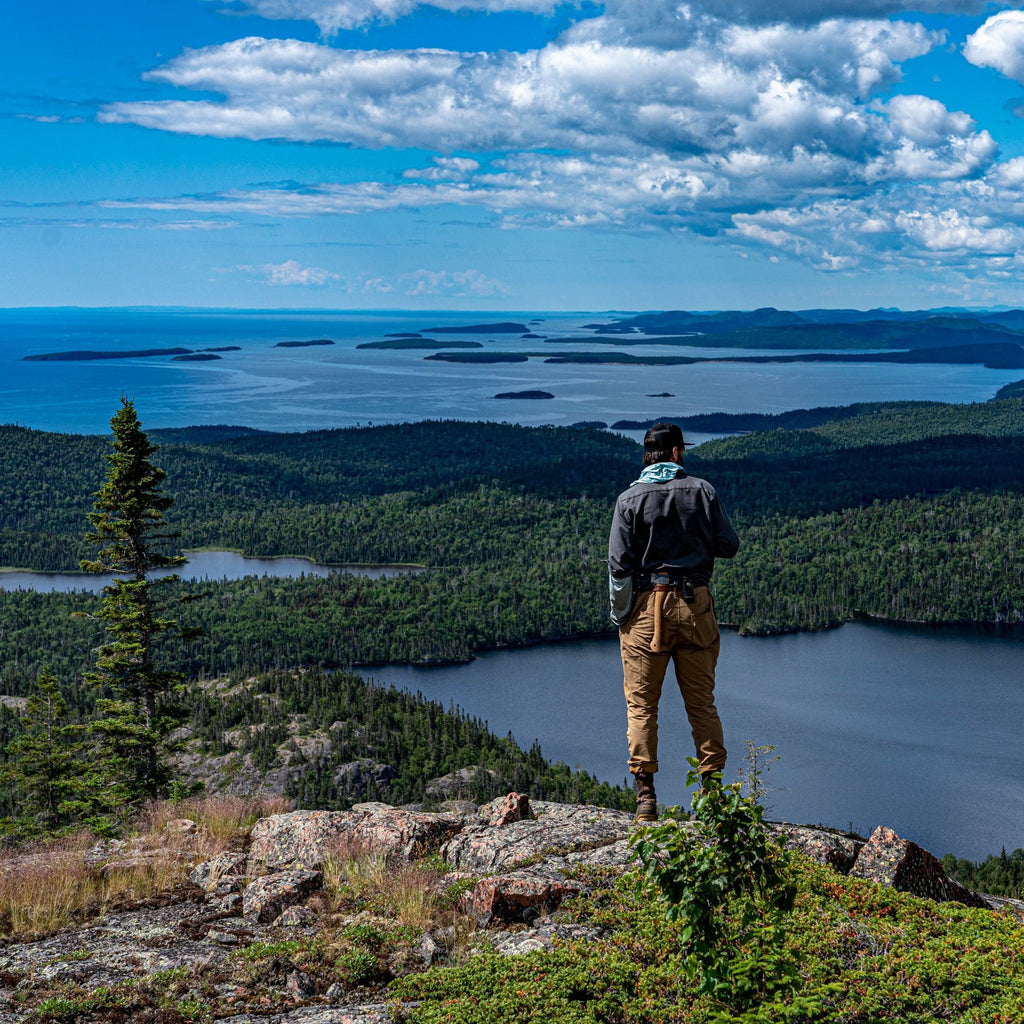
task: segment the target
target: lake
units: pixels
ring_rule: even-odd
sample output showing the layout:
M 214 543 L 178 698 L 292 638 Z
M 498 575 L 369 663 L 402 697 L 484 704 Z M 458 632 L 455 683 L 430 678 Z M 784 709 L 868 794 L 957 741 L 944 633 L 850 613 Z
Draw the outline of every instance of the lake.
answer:
M 235 580 L 249 576 L 291 578 L 307 575 L 321 577 L 340 572 L 374 579 L 415 573 L 422 570 L 413 566 L 353 565 L 322 565 L 302 557 L 251 557 L 228 551 L 184 551 L 187 562 L 176 571 L 185 580 Z M 112 577 L 85 573 L 17 571 L 0 572 L 0 590 L 30 590 L 40 592 L 65 592 L 85 591 L 99 593 Z
M 479 335 L 482 346 L 500 351 L 601 350 L 584 324 L 609 320 L 608 314 L 527 312 L 330 312 L 158 309 L 0 309 L 0 422 L 62 432 L 105 433 L 122 394 L 133 397 L 145 428 L 221 423 L 285 432 L 438 418 L 503 421 L 532 425 L 656 418 L 710 412 L 779 412 L 796 408 L 870 401 L 920 399 L 960 402 L 986 401 L 1003 385 L 1021 378 L 1023 371 L 952 365 L 860 363 L 733 364 L 718 362 L 673 366 L 551 365 L 536 356 L 523 363 L 468 365 L 424 361 L 425 351 L 357 349 L 390 333 L 421 331 L 429 327 L 517 321 L 551 337 L 577 338 L 577 344 L 550 346 L 514 335 Z M 23 355 L 76 350 L 122 351 L 179 346 L 193 349 L 239 345 L 212 362 L 176 362 L 167 357 L 70 362 L 25 362 Z M 650 354 L 725 355 L 751 354 L 740 349 L 648 347 Z M 495 393 L 545 389 L 555 397 L 548 400 L 497 400 Z M 335 345 L 277 349 L 278 341 L 333 339 Z
M 975 859 L 1024 845 L 1024 805 L 1020 789 L 1024 771 L 1024 689 L 1021 685 L 1022 639 L 854 623 L 833 631 L 758 638 L 723 632 L 716 694 L 730 752 L 729 778 L 742 759 L 745 740 L 774 745 L 779 759 L 768 772 L 770 817 L 856 829 L 866 835 L 882 823 L 939 856 L 948 852 Z M 448 705 L 454 702 L 500 735 L 511 732 L 523 747 L 538 739 L 546 757 L 586 769 L 605 781 L 623 783 L 625 776 L 625 713 L 617 641 L 575 642 L 485 653 L 466 666 L 427 668 L 391 666 L 364 671 L 367 677 Z M 668 682 L 661 702 L 658 795 L 665 803 L 687 802 L 682 785 L 686 757 L 694 753 L 678 689 Z

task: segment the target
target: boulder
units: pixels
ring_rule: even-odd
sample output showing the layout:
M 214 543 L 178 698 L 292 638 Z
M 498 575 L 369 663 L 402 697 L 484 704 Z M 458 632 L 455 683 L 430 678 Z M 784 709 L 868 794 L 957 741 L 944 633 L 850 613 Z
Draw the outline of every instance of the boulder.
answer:
M 190 882 L 207 892 L 214 892 L 222 878 L 244 876 L 246 859 L 246 854 L 235 852 L 224 852 L 196 866 L 190 873 L 188 877 Z
M 493 949 L 505 956 L 514 956 L 536 951 L 552 951 L 556 940 L 564 942 L 597 940 L 602 936 L 603 931 L 600 927 L 578 924 L 547 924 L 527 931 L 499 933 L 495 938 Z
M 483 878 L 463 900 L 463 911 L 484 925 L 494 921 L 511 922 L 531 922 L 552 912 L 566 896 L 581 891 L 581 885 L 577 882 L 556 877 L 549 877 L 531 872 L 519 872 Z
M 538 800 L 532 806 L 537 819 L 515 821 L 501 826 L 469 825 L 442 846 L 441 855 L 455 868 L 477 872 L 509 869 L 526 861 L 533 861 L 554 851 L 565 852 L 594 849 L 612 844 L 627 837 L 633 825 L 632 815 L 621 811 L 583 805 L 560 805 Z
M 262 819 L 253 826 L 249 858 L 250 868 L 260 865 L 271 871 L 290 866 L 317 869 L 335 851 L 346 846 L 355 850 L 365 850 L 406 859 L 432 852 L 458 831 L 464 820 L 461 815 L 414 812 L 377 803 L 356 805 L 351 811 L 295 811 Z
M 777 835 L 783 838 L 788 849 L 799 851 L 821 864 L 831 867 L 841 874 L 847 874 L 853 866 L 864 844 L 863 840 L 825 828 L 793 825 L 786 823 L 769 823 L 769 827 Z
M 503 825 L 522 820 L 533 820 L 534 816 L 528 796 L 515 792 L 511 792 L 504 797 L 498 798 L 480 807 L 477 812 L 477 816 L 482 819 L 485 824 L 492 827 Z
M 902 839 L 890 828 L 879 826 L 861 850 L 850 872 L 850 877 L 866 879 L 916 896 L 929 898 L 939 902 L 954 901 L 970 906 L 983 908 L 988 906 L 977 894 L 949 878 L 939 862 L 933 855 L 916 844 Z
M 242 896 L 243 916 L 259 922 L 270 922 L 278 918 L 287 907 L 303 902 L 312 893 L 322 887 L 322 876 L 319 871 L 291 870 L 268 875 L 251 882 L 246 888 Z

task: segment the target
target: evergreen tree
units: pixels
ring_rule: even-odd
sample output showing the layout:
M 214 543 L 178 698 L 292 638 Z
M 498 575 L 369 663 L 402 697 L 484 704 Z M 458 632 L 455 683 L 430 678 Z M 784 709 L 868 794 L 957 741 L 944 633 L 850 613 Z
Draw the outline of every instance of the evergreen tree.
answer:
M 86 571 L 111 573 L 116 578 L 106 586 L 99 618 L 104 622 L 108 640 L 98 650 L 95 670 L 86 676 L 101 692 L 90 728 L 98 743 L 97 767 L 108 782 L 106 793 L 110 810 L 128 808 L 166 794 L 171 774 L 167 758 L 171 731 L 184 719 L 184 710 L 175 699 L 181 688 L 181 674 L 158 667 L 156 655 L 161 638 L 182 632 L 176 620 L 161 616 L 158 598 L 160 589 L 180 578 L 174 574 L 150 577 L 152 572 L 179 567 L 186 559 L 159 550 L 177 536 L 166 528 L 164 514 L 173 504 L 172 499 L 160 492 L 165 473 L 152 465 L 151 457 L 156 450 L 142 430 L 132 401 L 122 397 L 122 406 L 111 421 L 113 451 L 106 456 L 109 465 L 106 481 L 95 497 L 87 540 L 101 546 L 94 560 L 82 560 L 81 567 Z
M 16 815 L 2 824 L 3 831 L 21 838 L 31 838 L 55 833 L 75 823 L 87 785 L 82 776 L 82 726 L 68 721 L 68 708 L 55 677 L 48 668 L 39 673 L 35 691 L 29 696 L 21 720 L 23 733 L 6 746 L 8 761 L 0 772 L 0 783 L 10 787 L 17 811 Z

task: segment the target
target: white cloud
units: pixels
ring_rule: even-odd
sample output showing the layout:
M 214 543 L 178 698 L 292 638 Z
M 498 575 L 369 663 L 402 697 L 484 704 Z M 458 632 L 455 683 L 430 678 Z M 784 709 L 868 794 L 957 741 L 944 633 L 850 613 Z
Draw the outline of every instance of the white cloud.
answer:
M 491 296 L 511 293 L 509 287 L 496 279 L 490 278 L 479 270 L 473 269 L 462 271 L 434 271 L 422 269 L 401 276 L 398 281 L 400 287 L 407 296 L 447 295 L 458 296 Z
M 279 264 L 239 265 L 236 269 L 241 272 L 259 275 L 265 278 L 266 282 L 272 285 L 289 286 L 323 286 L 332 281 L 340 281 L 340 275 L 319 267 L 302 266 L 294 258 Z
M 99 119 L 191 134 L 304 142 L 329 141 L 365 148 L 418 148 L 441 153 L 552 150 L 592 154 L 726 154 L 751 150 L 767 157 L 786 157 L 798 147 L 854 161 L 900 147 L 883 112 L 858 101 L 863 92 L 898 79 L 898 61 L 927 52 L 939 38 L 910 23 L 831 22 L 811 29 L 725 30 L 715 42 L 671 50 L 586 39 L 555 44 L 527 53 L 459 53 L 438 50 L 347 51 L 299 41 L 250 38 L 183 54 L 148 76 L 173 85 L 223 94 L 225 98 L 111 104 Z M 438 164 L 431 178 L 463 167 Z
M 366 24 L 393 22 L 411 13 L 422 5 L 416 0 L 247 0 L 245 7 L 253 13 L 271 19 L 308 20 L 316 23 L 326 36 L 343 29 L 352 29 Z M 446 11 L 491 13 L 512 10 L 542 13 L 550 12 L 556 5 L 556 0 L 432 0 L 427 6 Z
M 300 40 L 251 37 L 184 53 L 147 75 L 152 81 L 207 94 L 198 98 L 110 104 L 100 120 L 212 137 L 335 143 L 358 148 L 426 151 L 394 179 L 347 183 L 271 184 L 207 194 L 106 201 L 105 207 L 193 217 L 347 215 L 452 205 L 485 209 L 498 224 L 630 231 L 687 230 L 805 261 L 824 270 L 852 270 L 871 263 L 934 262 L 936 254 L 955 265 L 996 268 L 1022 242 L 1024 163 L 999 165 L 997 143 L 967 115 L 928 96 L 899 93 L 903 65 L 945 43 L 946 36 L 908 20 L 887 20 L 879 16 L 909 9 L 966 13 L 983 6 L 970 0 L 919 2 L 785 0 L 770 5 L 716 0 L 607 0 L 602 15 L 584 18 L 539 51 L 462 53 L 446 50 L 348 50 Z M 408 278 L 315 279 L 298 264 L 279 273 L 291 283 L 422 294 L 502 294 L 502 286 L 476 271 L 422 271 Z M 311 17 L 324 31 L 403 16 L 414 0 L 250 0 L 249 8 L 268 17 Z M 1023 16 L 1003 11 L 971 36 L 964 54 L 977 63 L 1001 39 L 1006 53 Z M 442 0 L 444 10 L 549 10 L 546 0 Z
M 478 161 L 470 158 L 446 157 L 436 157 L 432 167 L 415 169 L 411 168 L 403 171 L 402 177 L 408 179 L 416 179 L 432 181 L 455 181 L 463 179 L 479 170 L 481 165 Z
M 628 24 L 635 35 L 650 39 L 675 35 L 680 29 L 685 31 L 707 20 L 721 20 L 745 24 L 810 24 L 822 20 L 840 18 L 877 18 L 908 12 L 964 14 L 978 13 L 990 6 L 989 0 L 774 0 L 770 4 L 759 0 L 693 0 L 685 4 L 677 0 L 605 0 L 605 11 L 614 19 Z M 325 35 L 373 23 L 395 22 L 421 7 L 464 13 L 493 13 L 505 11 L 518 11 L 544 14 L 561 5 L 561 0 L 431 0 L 421 3 L 417 0 L 243 0 L 244 9 L 268 19 L 307 20 L 316 23 Z M 225 0 L 208 0 L 222 6 Z M 1016 1 L 1004 5 L 1016 8 Z
M 1006 76 L 1024 84 L 1024 12 L 1017 10 L 1002 11 L 991 17 L 974 33 L 968 37 L 963 50 L 966 59 L 977 66 L 994 68 Z

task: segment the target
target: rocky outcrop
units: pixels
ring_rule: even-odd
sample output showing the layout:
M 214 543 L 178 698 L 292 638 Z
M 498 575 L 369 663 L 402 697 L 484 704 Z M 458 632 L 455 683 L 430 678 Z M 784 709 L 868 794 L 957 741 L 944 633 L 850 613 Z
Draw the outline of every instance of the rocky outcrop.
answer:
M 770 823 L 769 827 L 783 840 L 787 848 L 798 851 L 818 862 L 833 868 L 841 874 L 849 873 L 864 846 L 864 841 L 858 837 L 822 827 L 800 826 L 783 823 Z
M 461 799 L 478 792 L 494 792 L 506 788 L 501 775 L 497 771 L 477 765 L 464 767 L 446 775 L 429 780 L 425 787 L 426 797 L 445 799 Z
M 269 922 L 278 919 L 284 910 L 302 902 L 323 885 L 323 877 L 319 871 L 290 870 L 257 878 L 246 886 L 242 896 L 243 917 L 260 922 Z
M 953 901 L 976 907 L 987 907 L 985 901 L 977 894 L 947 876 L 939 861 L 931 854 L 916 844 L 902 839 L 890 828 L 879 826 L 864 846 L 849 872 L 850 876 L 869 880 L 921 897 L 929 898 L 939 902 Z
M 415 812 L 378 803 L 356 805 L 351 811 L 295 811 L 262 819 L 253 827 L 249 855 L 250 874 L 255 866 L 271 871 L 287 867 L 321 868 L 329 857 L 345 851 L 369 850 L 407 860 L 436 851 L 443 842 L 457 833 L 464 823 L 465 817 L 460 814 Z
M 362 800 L 371 786 L 379 792 L 383 792 L 399 773 L 392 765 L 375 762 L 365 759 L 345 763 L 334 770 L 333 778 L 334 785 L 341 793 L 351 794 L 348 798 Z
M 545 874 L 527 871 L 489 877 L 481 880 L 463 902 L 463 910 L 485 927 L 495 920 L 505 922 L 531 922 L 554 911 L 566 896 L 580 892 L 582 887 L 579 883 L 560 878 L 556 872 Z
M 566 853 L 605 846 L 626 838 L 633 826 L 633 817 L 625 812 L 589 806 L 556 804 L 538 800 L 531 805 L 535 817 L 495 826 L 481 824 L 465 826 L 441 847 L 441 855 L 453 867 L 480 873 L 509 869 L 528 861 L 534 861 L 552 853 Z
M 508 957 L 552 948 L 559 941 L 600 939 L 600 927 L 572 919 L 561 903 L 594 882 L 576 869 L 596 865 L 613 872 L 627 871 L 631 861 L 629 838 L 637 827 L 628 813 L 603 808 L 534 801 L 513 793 L 482 806 L 459 803 L 457 809 L 435 812 L 370 803 L 345 812 L 300 811 L 263 818 L 251 830 L 247 849 L 230 849 L 194 865 L 185 884 L 158 906 L 127 912 L 109 912 L 102 921 L 83 924 L 35 942 L 12 943 L 0 950 L 0 1024 L 27 1022 L 22 1003 L 26 986 L 58 993 L 73 985 L 88 991 L 128 983 L 141 986 L 156 972 L 181 972 L 216 1000 L 216 1020 L 245 1024 L 391 1024 L 379 988 L 361 989 L 325 979 L 304 963 L 285 963 L 258 992 L 248 978 L 240 952 L 256 943 L 268 948 L 315 934 L 322 915 L 337 913 L 323 894 L 321 868 L 332 854 L 380 856 L 401 870 L 402 863 L 421 854 L 437 854 L 453 869 L 436 884 L 438 892 L 462 893 L 460 907 L 470 920 L 424 933 L 405 950 L 406 970 L 454 963 L 475 950 L 490 948 Z M 955 900 L 973 907 L 994 907 L 1024 919 L 1024 903 L 972 893 L 948 878 L 934 856 L 883 826 L 867 840 L 826 828 L 776 823 L 769 825 L 786 844 L 838 872 L 937 900 Z M 172 823 L 148 848 L 124 841 L 100 843 L 85 857 L 93 872 L 161 850 L 176 836 L 180 852 L 197 849 L 193 823 L 183 820 Z M 377 926 L 361 911 L 351 921 L 355 934 Z

